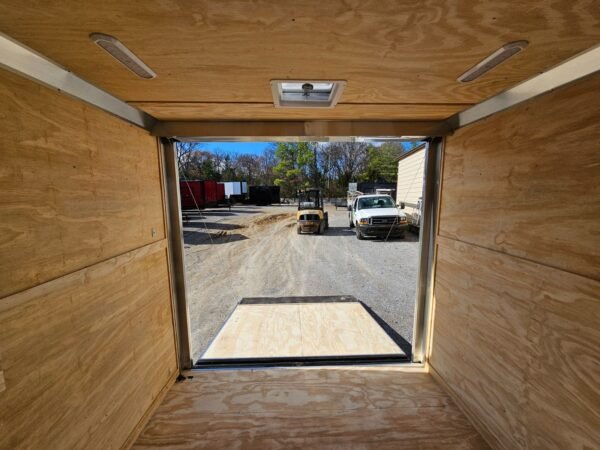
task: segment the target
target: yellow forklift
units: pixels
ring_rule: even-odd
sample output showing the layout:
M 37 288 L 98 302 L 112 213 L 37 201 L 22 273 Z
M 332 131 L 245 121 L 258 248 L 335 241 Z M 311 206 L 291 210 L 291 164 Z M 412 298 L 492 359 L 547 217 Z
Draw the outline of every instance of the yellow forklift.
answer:
M 320 190 L 316 188 L 303 189 L 298 191 L 297 234 L 305 233 L 322 234 L 328 229 L 328 213 L 324 211 L 323 201 Z

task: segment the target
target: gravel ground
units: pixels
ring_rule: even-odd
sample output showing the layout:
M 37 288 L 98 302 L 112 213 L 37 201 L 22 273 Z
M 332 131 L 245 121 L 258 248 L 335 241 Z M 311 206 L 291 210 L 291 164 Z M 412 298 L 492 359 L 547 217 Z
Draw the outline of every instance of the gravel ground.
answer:
M 198 357 L 202 354 L 242 297 L 262 296 L 352 295 L 361 300 L 407 341 L 411 341 L 416 290 L 418 251 L 418 236 L 408 232 L 405 238 L 384 242 L 380 240 L 357 240 L 353 230 L 348 227 L 347 211 L 329 206 L 330 228 L 325 235 L 297 235 L 295 227 L 295 206 L 277 206 L 263 207 L 240 205 L 229 211 L 225 208 L 208 210 L 192 214 L 184 224 L 184 234 L 188 299 L 190 306 L 193 354 Z

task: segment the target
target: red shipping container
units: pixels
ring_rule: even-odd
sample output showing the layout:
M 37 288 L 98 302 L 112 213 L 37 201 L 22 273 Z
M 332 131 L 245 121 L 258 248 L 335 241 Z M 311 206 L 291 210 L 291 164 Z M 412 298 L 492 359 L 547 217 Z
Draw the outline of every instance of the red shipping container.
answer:
M 205 206 L 209 207 L 216 206 L 218 202 L 217 199 L 217 182 L 213 180 L 207 180 L 203 182 L 204 196 L 204 202 Z
M 220 205 L 221 204 L 225 202 L 225 187 L 223 183 L 217 183 L 217 201 Z
M 199 209 L 205 206 L 203 191 L 203 183 L 200 181 L 180 181 L 181 210 L 188 209 Z

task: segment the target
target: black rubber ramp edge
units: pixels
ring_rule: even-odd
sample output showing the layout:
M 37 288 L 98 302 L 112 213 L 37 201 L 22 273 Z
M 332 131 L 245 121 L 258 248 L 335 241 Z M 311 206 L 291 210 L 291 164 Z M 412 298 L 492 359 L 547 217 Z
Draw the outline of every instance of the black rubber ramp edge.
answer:
M 348 295 L 344 295 L 342 296 L 301 296 L 279 297 L 258 297 L 242 298 L 239 303 L 241 305 L 274 304 L 288 304 L 311 303 L 328 303 L 351 302 L 360 302 L 355 297 Z

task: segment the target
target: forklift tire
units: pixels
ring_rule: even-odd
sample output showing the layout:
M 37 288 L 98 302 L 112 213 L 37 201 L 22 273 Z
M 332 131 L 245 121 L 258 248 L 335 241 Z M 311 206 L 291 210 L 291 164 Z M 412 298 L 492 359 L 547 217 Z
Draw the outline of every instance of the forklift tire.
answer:
M 364 236 L 363 235 L 360 231 L 358 227 L 356 227 L 356 236 L 358 240 L 364 240 Z
M 322 221 L 319 228 L 318 233 L 319 234 L 324 234 L 327 228 L 327 223 L 326 221 Z
M 324 231 L 328 229 L 329 229 L 328 217 L 328 213 L 326 212 L 324 215 L 325 224 Z

